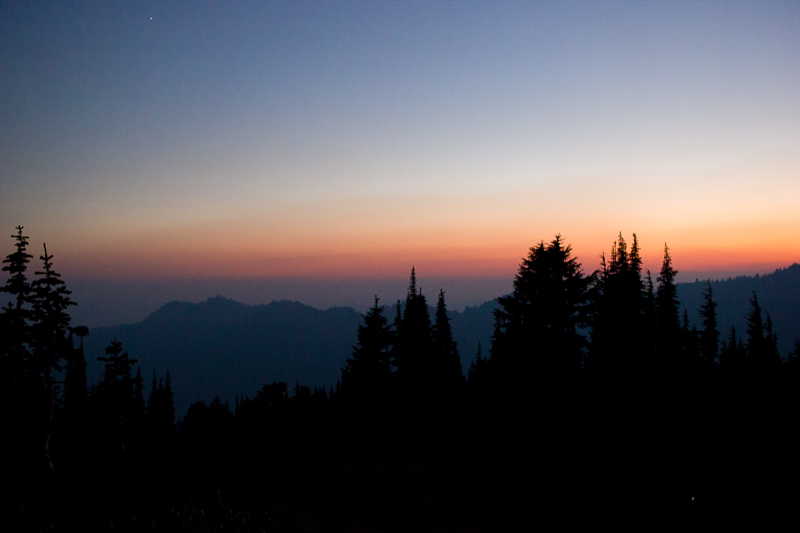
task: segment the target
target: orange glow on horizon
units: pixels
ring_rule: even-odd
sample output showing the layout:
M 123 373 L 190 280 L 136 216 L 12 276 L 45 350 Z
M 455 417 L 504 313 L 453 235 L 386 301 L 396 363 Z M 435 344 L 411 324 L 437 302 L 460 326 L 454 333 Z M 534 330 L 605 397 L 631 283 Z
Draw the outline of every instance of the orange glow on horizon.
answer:
M 523 257 L 527 255 L 530 246 L 506 246 L 488 247 L 423 247 L 360 251 L 355 250 L 283 253 L 254 249 L 236 249 L 204 250 L 194 246 L 181 249 L 152 247 L 143 252 L 133 253 L 132 249 L 117 249 L 77 253 L 65 252 L 57 258 L 60 270 L 73 278 L 155 279 L 305 277 L 322 279 L 341 278 L 387 278 L 406 277 L 413 265 L 421 275 L 472 278 L 497 278 L 514 276 Z M 726 246 L 707 247 L 677 242 L 669 245 L 674 267 L 680 271 L 767 271 L 790 265 L 800 259 L 797 250 L 768 245 Z M 612 239 L 602 245 L 582 243 L 573 247 L 573 255 L 581 264 L 587 275 L 599 267 L 601 254 L 608 256 L 613 243 Z M 644 266 L 656 276 L 663 257 L 663 245 L 641 242 Z M 626 240 L 630 249 L 631 239 L 627 236 Z

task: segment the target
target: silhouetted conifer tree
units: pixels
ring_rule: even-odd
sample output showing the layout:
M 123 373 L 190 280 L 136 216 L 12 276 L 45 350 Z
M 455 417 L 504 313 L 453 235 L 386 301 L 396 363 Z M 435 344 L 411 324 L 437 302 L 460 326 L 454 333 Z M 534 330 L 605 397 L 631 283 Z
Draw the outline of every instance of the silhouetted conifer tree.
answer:
M 545 379 L 577 372 L 582 367 L 583 351 L 587 341 L 577 330 L 585 325 L 585 306 L 589 281 L 581 272 L 580 265 L 571 255 L 571 246 L 564 246 L 559 234 L 546 246 L 543 241 L 531 248 L 527 258 L 523 259 L 516 277 L 512 294 L 498 298 L 500 306 L 495 312 L 495 337 L 492 349 L 492 361 L 505 379 L 528 379 L 532 376 Z
M 746 352 L 742 340 L 737 338 L 736 329 L 732 325 L 727 340 L 723 341 L 720 353 L 720 367 L 728 374 L 738 374 L 743 371 L 746 363 Z
M 484 393 L 491 379 L 488 368 L 489 364 L 489 359 L 483 356 L 481 344 L 479 340 L 476 355 L 469 368 L 467 378 L 467 385 L 472 394 L 480 394 Z
M 380 391 L 386 389 L 391 375 L 390 346 L 392 339 L 392 332 L 387 320 L 383 313 L 384 306 L 379 305 L 379 298 L 375 296 L 374 304 L 364 317 L 364 324 L 358 327 L 358 343 L 353 349 L 353 357 L 348 359 L 346 367 L 342 371 L 342 386 L 344 393 L 359 398 L 363 401 L 373 400 Z
M 640 371 L 651 364 L 650 321 L 649 313 L 648 288 L 642 280 L 640 249 L 637 237 L 633 234 L 633 247 L 629 255 L 626 242 L 621 233 L 611 249 L 610 260 L 606 261 L 605 254 L 601 258 L 601 267 L 592 277 L 592 286 L 589 292 L 591 304 L 591 324 L 592 332 L 588 366 L 604 373 L 619 375 Z
M 18 226 L 16 235 L 11 236 L 15 241 L 15 251 L 7 256 L 3 261 L 2 271 L 10 273 L 6 283 L 0 290 L 9 295 L 11 299 L 0 316 L 0 388 L 7 396 L 2 398 L 4 404 L 8 406 L 10 425 L 7 432 L 13 443 L 13 457 L 10 462 L 13 469 L 11 476 L 16 487 L 16 509 L 20 512 L 24 511 L 21 466 L 22 460 L 21 451 L 28 446 L 20 442 L 23 422 L 27 414 L 29 394 L 35 383 L 32 376 L 25 372 L 25 367 L 29 357 L 27 346 L 30 336 L 29 326 L 32 315 L 31 303 L 32 299 L 31 288 L 26 275 L 27 265 L 33 256 L 27 253 L 28 237 L 22 234 L 23 226 Z
M 96 401 L 100 403 L 107 417 L 118 444 L 118 459 L 117 466 L 120 500 L 124 500 L 124 476 L 126 461 L 126 443 L 129 423 L 133 412 L 134 398 L 133 380 L 131 374 L 132 367 L 138 360 L 130 358 L 128 353 L 123 351 L 122 344 L 114 339 L 105 350 L 107 357 L 99 357 L 98 360 L 104 363 L 104 370 L 102 378 L 96 390 Z
M 234 433 L 234 427 L 235 419 L 227 404 L 223 404 L 218 396 L 208 405 L 203 401 L 192 402 L 189 407 L 180 428 L 181 439 L 187 447 L 204 450 L 204 453 L 216 452 L 227 443 Z
M 35 273 L 40 277 L 31 284 L 31 290 L 33 294 L 33 321 L 30 342 L 33 350 L 31 369 L 42 387 L 46 403 L 48 421 L 44 444 L 44 454 L 49 470 L 54 470 L 50 454 L 50 443 L 57 396 L 55 377 L 53 373 L 62 371 L 61 360 L 70 356 L 74 349 L 70 339 L 71 318 L 67 312 L 68 307 L 76 304 L 69 298 L 70 293 L 60 275 L 52 269 L 52 255 L 47 254 L 46 246 L 44 246 L 44 255 L 39 257 L 43 262 L 43 270 Z
M 32 318 L 32 310 L 30 306 L 33 300 L 32 289 L 26 275 L 28 262 L 33 256 L 27 253 L 28 237 L 22 234 L 23 226 L 17 226 L 17 235 L 11 235 L 16 241 L 15 245 L 16 251 L 6 257 L 3 261 L 2 272 L 9 272 L 9 277 L 0 291 L 10 295 L 11 299 L 3 311 L 5 327 L 1 341 L 2 355 L 10 357 L 14 360 L 17 371 L 21 370 L 22 362 L 28 355 L 25 345 L 29 339 L 29 323 Z
M 703 359 L 706 366 L 713 367 L 718 356 L 720 334 L 717 328 L 717 318 L 716 311 L 717 303 L 713 299 L 711 283 L 708 281 L 706 290 L 703 293 L 703 302 L 700 312 L 703 328 L 701 335 L 700 345 Z
M 768 362 L 774 369 L 782 360 L 778 351 L 777 339 L 777 335 L 773 330 L 773 324 L 769 313 L 766 314 L 765 329 L 765 338 Z
M 786 362 L 786 364 L 788 371 L 796 376 L 798 371 L 800 371 L 800 338 L 795 340 L 793 348 L 789 353 Z
M 456 343 L 453 339 L 451 326 L 446 307 L 444 291 L 440 290 L 436 311 L 435 320 L 432 333 L 433 355 L 436 367 L 438 386 L 444 394 L 450 394 L 458 387 L 464 384 L 464 376 Z
M 257 393 L 254 399 L 255 403 L 263 409 L 268 410 L 274 410 L 283 408 L 288 405 L 289 401 L 288 394 L 288 387 L 285 382 L 279 381 L 268 384 L 264 384 Z M 339 388 L 338 384 L 337 382 L 337 388 Z
M 175 414 L 174 395 L 171 384 L 171 378 L 169 370 L 167 370 L 165 380 L 163 391 L 164 411 L 164 422 L 170 431 L 174 431 Z
M 679 304 L 675 279 L 678 271 L 673 268 L 668 246 L 665 242 L 664 257 L 660 273 L 657 279 L 658 286 L 655 298 L 658 355 L 659 363 L 665 370 L 675 372 L 683 371 L 680 354 L 680 348 L 681 330 L 679 312 Z
M 64 398 L 63 400 L 65 415 L 72 420 L 83 419 L 85 415 L 86 410 L 88 390 L 87 386 L 86 369 L 87 364 L 85 358 L 83 338 L 88 331 L 86 328 L 72 328 L 78 330 L 79 342 L 79 346 L 71 351 L 69 356 L 66 361 L 64 379 Z M 69 345 L 74 344 L 70 338 Z
M 159 386 L 158 381 L 156 375 L 155 369 L 154 368 L 151 382 L 150 393 L 147 402 L 147 406 L 146 406 L 148 415 L 152 415 L 157 408 L 159 401 Z
M 136 376 L 133 379 L 134 394 L 133 405 L 133 415 L 137 418 L 143 417 L 145 413 L 145 403 L 143 389 L 143 378 L 141 372 L 141 368 L 137 368 Z
M 434 374 L 434 363 L 431 353 L 431 324 L 427 302 L 421 290 L 417 288 L 415 270 L 413 266 L 401 325 L 397 338 L 398 352 L 397 357 L 397 375 L 402 387 L 408 392 L 425 395 L 430 391 Z
M 401 300 L 397 300 L 396 305 L 396 311 L 394 321 L 392 325 L 391 336 L 391 356 L 390 360 L 394 370 L 396 370 L 398 359 L 402 359 L 400 343 L 403 316 L 402 315 L 402 305 Z
M 748 365 L 754 370 L 762 370 L 768 366 L 768 349 L 767 340 L 765 337 L 765 326 L 763 320 L 762 310 L 758 302 L 757 294 L 753 291 L 753 296 L 750 300 L 751 308 L 747 317 L 747 339 L 746 343 L 747 351 L 747 359 Z
M 682 334 L 682 356 L 684 360 L 684 368 L 688 371 L 694 371 L 699 370 L 702 366 L 702 357 L 700 347 L 700 336 L 696 326 L 690 323 L 688 311 L 684 309 L 681 332 Z

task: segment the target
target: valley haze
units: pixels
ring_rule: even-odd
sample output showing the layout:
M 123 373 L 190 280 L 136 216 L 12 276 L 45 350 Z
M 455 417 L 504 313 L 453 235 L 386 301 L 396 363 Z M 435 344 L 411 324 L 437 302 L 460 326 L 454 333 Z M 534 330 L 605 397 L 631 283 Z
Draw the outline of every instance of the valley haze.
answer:
M 85 344 L 90 381 L 100 380 L 102 367 L 97 361 L 110 341 L 116 338 L 138 361 L 143 374 L 171 372 L 177 412 L 183 412 L 193 400 L 211 401 L 216 396 L 226 399 L 250 395 L 263 384 L 278 381 L 328 388 L 337 382 L 355 344 L 358 327 L 363 324 L 362 310 L 336 305 L 324 310 L 297 301 L 281 300 L 265 304 L 251 305 L 217 295 L 197 303 L 174 301 L 167 303 L 136 323 L 92 328 Z M 726 339 L 732 326 L 741 334 L 746 330 L 746 315 L 753 292 L 757 293 L 762 307 L 771 317 L 778 340 L 778 351 L 786 358 L 800 335 L 800 265 L 795 264 L 766 275 L 742 276 L 712 282 L 722 340 Z M 479 342 L 484 356 L 488 356 L 492 345 L 494 298 L 480 304 L 459 309 L 451 305 L 448 312 L 465 376 L 476 355 Z M 677 284 L 679 301 L 691 324 L 700 327 L 699 311 L 706 282 L 698 281 Z M 384 314 L 391 321 L 396 314 L 396 299 L 404 300 L 405 287 L 392 285 L 381 287 L 372 279 L 367 287 L 401 291 L 401 297 L 385 302 Z M 439 278 L 426 281 L 454 282 Z M 346 288 L 354 290 L 352 281 Z

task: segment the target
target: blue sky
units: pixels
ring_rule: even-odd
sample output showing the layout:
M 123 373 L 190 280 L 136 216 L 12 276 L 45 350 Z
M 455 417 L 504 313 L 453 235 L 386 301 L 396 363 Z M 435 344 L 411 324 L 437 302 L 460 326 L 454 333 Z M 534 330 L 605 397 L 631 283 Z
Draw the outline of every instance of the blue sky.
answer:
M 588 269 L 620 232 L 640 236 L 647 266 L 656 269 L 666 240 L 678 268 L 686 272 L 766 270 L 796 261 L 800 251 L 800 149 L 800 4 L 793 2 L 187 2 L 59 3 L 2 3 L 0 11 L 0 225 L 9 232 L 22 223 L 35 242 L 47 241 L 67 279 L 275 278 L 300 275 L 315 278 L 403 278 L 414 263 L 421 275 L 510 278 L 528 247 L 561 232 Z

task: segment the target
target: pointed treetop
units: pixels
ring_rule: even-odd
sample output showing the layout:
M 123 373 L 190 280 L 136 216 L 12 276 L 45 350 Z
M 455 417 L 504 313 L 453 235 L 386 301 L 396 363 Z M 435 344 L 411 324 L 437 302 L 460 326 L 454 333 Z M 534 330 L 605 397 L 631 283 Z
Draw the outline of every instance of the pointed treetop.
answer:
M 618 234 L 618 240 L 615 244 L 617 249 L 613 250 L 612 267 L 615 271 L 626 271 L 629 266 L 629 256 L 627 250 L 627 244 L 621 232 Z
M 33 256 L 27 253 L 28 237 L 22 234 L 23 226 L 17 226 L 17 235 L 11 235 L 17 242 L 15 243 L 16 251 L 8 255 L 3 261 L 2 272 L 9 272 L 9 276 L 4 287 L 0 287 L 0 292 L 4 292 L 16 296 L 16 302 L 14 306 L 17 312 L 22 312 L 23 304 L 29 301 L 29 295 L 31 290 L 25 275 L 27 264 Z M 9 308 L 13 305 L 9 301 Z
M 640 249 L 637 237 L 635 233 L 633 235 L 633 242 L 631 248 L 629 259 L 631 270 L 637 274 L 641 272 L 642 268 L 642 261 L 640 253 Z
M 671 257 L 669 253 L 669 247 L 665 241 L 664 250 L 664 257 L 660 273 L 656 280 L 660 283 L 673 283 L 678 271 L 672 267 Z
M 417 288 L 415 272 L 415 268 L 416 267 L 412 266 L 409 288 L 408 289 L 408 297 L 412 298 L 417 295 Z

